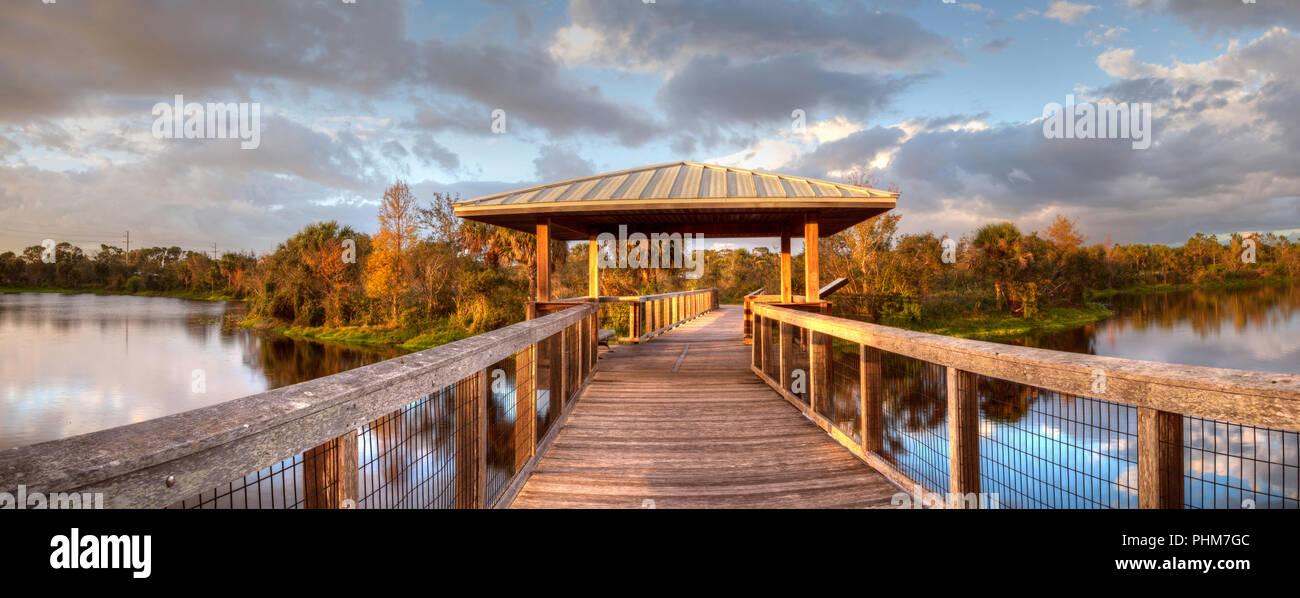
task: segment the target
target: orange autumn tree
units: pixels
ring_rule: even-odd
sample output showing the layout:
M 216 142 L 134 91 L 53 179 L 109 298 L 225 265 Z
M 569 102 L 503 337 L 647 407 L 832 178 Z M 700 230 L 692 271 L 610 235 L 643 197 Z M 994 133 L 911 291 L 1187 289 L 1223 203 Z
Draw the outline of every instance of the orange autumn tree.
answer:
M 403 181 L 399 181 L 385 191 L 379 210 L 379 227 L 373 242 L 373 248 L 366 265 L 366 295 L 386 302 L 390 308 L 389 324 L 396 324 L 398 320 L 400 299 L 405 296 L 410 286 L 410 281 L 405 270 L 406 254 L 417 244 L 418 216 L 415 197 Z

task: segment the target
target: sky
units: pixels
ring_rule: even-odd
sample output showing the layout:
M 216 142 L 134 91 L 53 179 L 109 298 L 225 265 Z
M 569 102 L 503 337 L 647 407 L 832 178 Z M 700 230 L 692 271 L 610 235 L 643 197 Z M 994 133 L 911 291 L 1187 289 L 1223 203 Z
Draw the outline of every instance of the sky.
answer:
M 438 191 L 472 197 L 561 179 L 678 160 L 690 160 L 841 181 L 853 171 L 870 171 L 880 187 L 897 185 L 902 232 L 965 235 L 986 222 L 1010 220 L 1026 231 L 1044 230 L 1058 213 L 1074 219 L 1092 242 L 1179 244 L 1195 232 L 1298 232 L 1300 222 L 1300 2 L 1285 0 L 900 1 L 648 0 L 329 1 L 0 0 L 0 250 L 20 250 L 49 238 L 93 249 L 104 243 L 121 246 L 129 229 L 132 245 L 266 252 L 310 222 L 330 219 L 372 233 L 382 191 L 398 179 L 408 182 L 422 203 Z M 1151 147 L 1136 150 L 1128 139 L 1049 139 L 1042 124 L 1050 104 L 1065 104 L 1069 95 L 1082 103 L 1150 103 Z M 188 103 L 244 103 L 260 112 L 256 148 L 238 139 L 191 138 L 161 129 L 155 106 L 179 95 Z

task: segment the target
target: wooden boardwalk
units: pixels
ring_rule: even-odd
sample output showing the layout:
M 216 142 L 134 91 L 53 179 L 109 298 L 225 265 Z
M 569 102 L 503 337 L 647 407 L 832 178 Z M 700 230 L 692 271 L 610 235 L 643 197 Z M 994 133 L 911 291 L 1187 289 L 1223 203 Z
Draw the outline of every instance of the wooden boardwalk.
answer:
M 641 345 L 619 345 L 601 358 L 597 372 L 553 443 L 510 506 L 520 508 L 841 508 L 888 507 L 897 488 L 825 434 L 749 370 L 750 348 L 741 338 L 742 307 L 724 306 Z

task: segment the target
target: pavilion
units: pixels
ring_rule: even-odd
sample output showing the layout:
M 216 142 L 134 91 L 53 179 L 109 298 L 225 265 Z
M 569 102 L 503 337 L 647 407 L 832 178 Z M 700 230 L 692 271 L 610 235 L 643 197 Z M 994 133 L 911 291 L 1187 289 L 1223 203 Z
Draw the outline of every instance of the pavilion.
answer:
M 576 178 L 494 194 L 454 203 L 454 215 L 537 235 L 537 302 L 551 302 L 549 241 L 589 241 L 589 297 L 599 298 L 599 275 L 597 257 L 597 236 L 603 232 L 613 233 L 621 224 L 630 232 L 702 234 L 706 238 L 780 237 L 781 303 L 793 303 L 791 237 L 800 234 L 805 241 L 805 302 L 820 301 L 818 241 L 893 208 L 900 194 L 842 183 L 686 161 L 680 161 Z

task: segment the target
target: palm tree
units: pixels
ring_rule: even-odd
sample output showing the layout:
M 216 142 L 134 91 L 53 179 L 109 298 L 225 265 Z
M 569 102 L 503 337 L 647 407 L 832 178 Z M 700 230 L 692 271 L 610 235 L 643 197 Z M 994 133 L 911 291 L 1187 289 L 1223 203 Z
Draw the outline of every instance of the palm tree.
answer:
M 1004 300 L 1009 299 L 1011 284 L 1023 271 L 1033 256 L 1026 251 L 1022 242 L 1022 234 L 1012 222 L 1004 222 L 984 225 L 978 229 L 972 244 L 976 252 L 974 267 L 987 273 L 994 281 L 997 305 L 998 309 L 1003 309 Z

